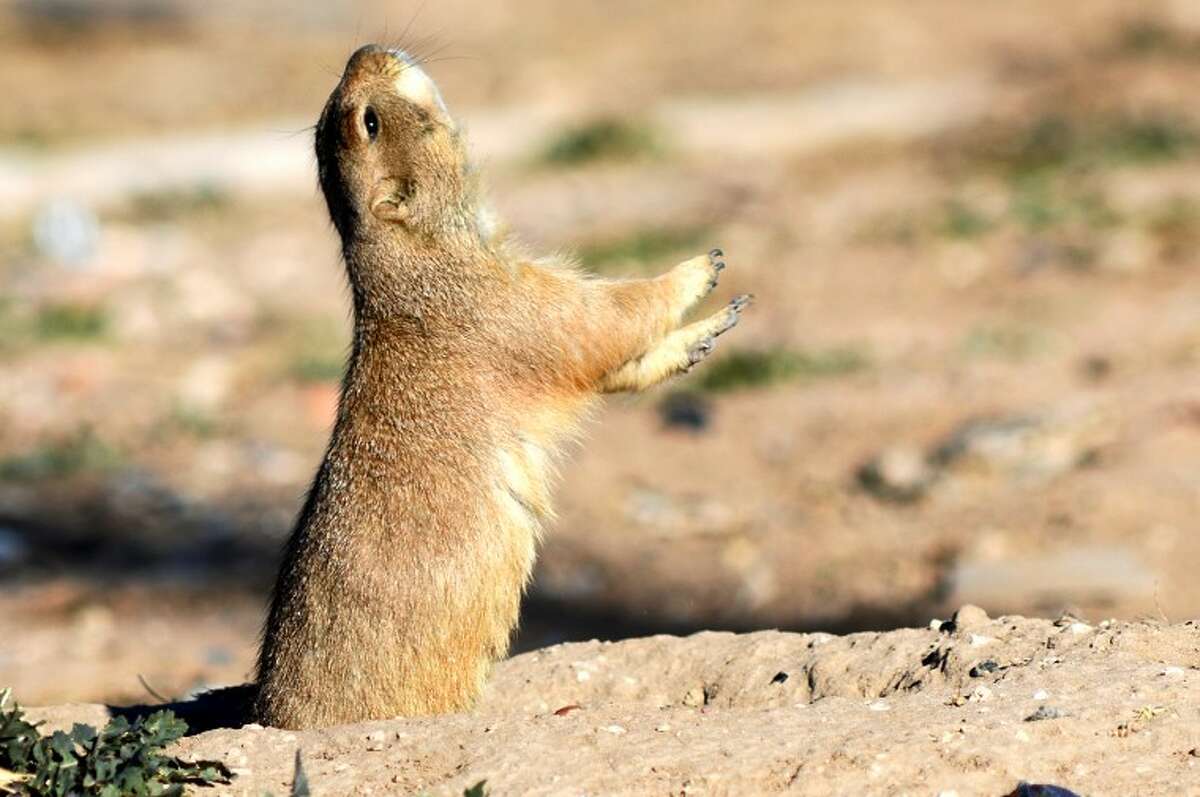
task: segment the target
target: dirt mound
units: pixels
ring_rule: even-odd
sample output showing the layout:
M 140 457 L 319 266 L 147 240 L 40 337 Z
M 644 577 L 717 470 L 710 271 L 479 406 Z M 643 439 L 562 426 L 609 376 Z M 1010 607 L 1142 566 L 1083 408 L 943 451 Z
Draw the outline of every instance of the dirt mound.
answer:
M 485 778 L 491 794 L 654 794 L 791 792 L 801 794 L 1008 794 L 1020 781 L 1052 783 L 1086 794 L 1166 794 L 1200 789 L 1200 629 L 1193 623 L 1172 626 L 1107 622 L 1092 626 L 1067 617 L 1056 621 L 1006 617 L 990 619 L 975 607 L 965 607 L 950 621 L 919 629 L 841 636 L 763 632 L 741 635 L 720 633 L 561 645 L 519 656 L 500 665 L 477 711 L 467 715 L 381 721 L 301 733 L 249 726 L 205 732 L 180 742 L 181 755 L 225 760 L 239 774 L 233 785 L 215 791 L 234 794 L 288 793 L 298 748 L 315 794 L 455 794 Z M 103 707 L 75 705 L 33 711 L 53 727 L 77 721 L 103 722 Z

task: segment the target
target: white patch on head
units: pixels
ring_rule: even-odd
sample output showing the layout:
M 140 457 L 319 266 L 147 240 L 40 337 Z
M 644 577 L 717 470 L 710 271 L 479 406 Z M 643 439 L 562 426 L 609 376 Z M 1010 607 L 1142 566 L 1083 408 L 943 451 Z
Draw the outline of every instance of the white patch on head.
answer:
M 435 83 L 413 58 L 402 50 L 392 50 L 390 54 L 402 61 L 404 65 L 394 83 L 397 92 L 400 96 L 429 109 L 438 111 L 449 120 L 449 112 Z

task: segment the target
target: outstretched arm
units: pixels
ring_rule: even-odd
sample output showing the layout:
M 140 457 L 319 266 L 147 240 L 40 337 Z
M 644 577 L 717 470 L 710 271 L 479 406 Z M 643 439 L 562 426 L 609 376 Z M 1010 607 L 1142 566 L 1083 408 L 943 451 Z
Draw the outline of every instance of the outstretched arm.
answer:
M 715 346 L 715 338 L 737 325 L 741 312 L 750 302 L 750 295 L 739 295 L 719 312 L 702 320 L 672 331 L 642 355 L 627 362 L 619 368 L 606 374 L 600 382 L 602 392 L 642 391 L 662 382 L 671 377 L 688 371 L 712 352 Z
M 724 265 L 723 253 L 715 248 L 707 255 L 688 259 L 659 277 L 648 279 L 614 280 L 587 279 L 571 273 L 548 271 L 529 265 L 522 280 L 541 309 L 542 320 L 535 346 L 545 352 L 552 351 L 558 371 L 581 389 L 609 392 L 644 389 L 692 366 L 712 350 L 713 339 L 734 325 L 748 300 L 742 296 L 712 317 L 680 328 L 686 312 L 712 290 Z

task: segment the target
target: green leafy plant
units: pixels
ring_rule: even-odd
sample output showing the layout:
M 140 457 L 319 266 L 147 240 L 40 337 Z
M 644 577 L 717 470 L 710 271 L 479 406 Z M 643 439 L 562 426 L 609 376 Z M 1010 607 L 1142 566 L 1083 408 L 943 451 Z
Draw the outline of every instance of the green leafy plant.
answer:
M 301 751 L 297 749 L 294 760 L 294 773 L 292 789 L 291 788 L 290 797 L 311 797 L 311 790 L 306 773 L 303 769 Z
M 230 783 L 231 771 L 218 761 L 187 762 L 163 753 L 163 749 L 186 734 L 187 725 L 170 711 L 159 711 L 130 723 L 122 717 L 115 717 L 100 731 L 89 725 L 75 724 L 69 733 L 60 731 L 44 736 L 38 731 L 38 724 L 29 722 L 16 704 L 5 710 L 11 690 L 0 691 L 0 791 L 33 797 L 66 797 L 70 795 L 95 795 L 99 797 L 163 797 L 183 794 L 186 784 Z

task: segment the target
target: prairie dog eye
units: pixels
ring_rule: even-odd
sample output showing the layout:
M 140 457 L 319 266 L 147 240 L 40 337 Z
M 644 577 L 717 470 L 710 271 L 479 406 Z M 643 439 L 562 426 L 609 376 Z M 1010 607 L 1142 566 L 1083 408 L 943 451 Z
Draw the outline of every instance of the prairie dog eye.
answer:
M 372 107 L 368 106 L 364 111 L 363 120 L 363 124 L 369 138 L 372 142 L 376 139 L 380 128 L 379 120 L 376 113 Z

